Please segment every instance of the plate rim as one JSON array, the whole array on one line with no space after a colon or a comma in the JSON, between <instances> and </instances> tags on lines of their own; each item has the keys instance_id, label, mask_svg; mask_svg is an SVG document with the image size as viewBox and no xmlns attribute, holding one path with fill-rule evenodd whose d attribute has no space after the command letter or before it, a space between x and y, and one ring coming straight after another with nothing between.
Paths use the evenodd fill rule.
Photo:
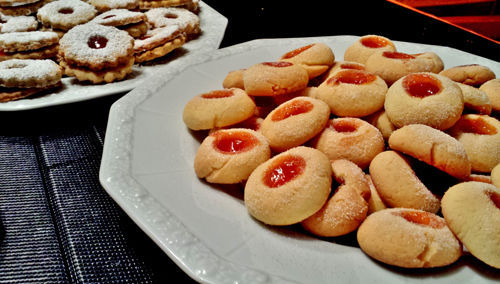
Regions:
<instances>
[{"instance_id":1,"label":"plate rim","mask_svg":"<svg viewBox=\"0 0 500 284\"><path fill-rule=\"evenodd\" d=\"M206 283L216 283L235 282L235 278L221 280L220 275L230 275L238 278L238 281L251 275L265 283L295 283L295 281L252 268L242 266L228 262L212 251L200 240L193 236L179 220L179 218L163 207L148 194L147 190L134 179L130 167L130 163L126 163L127 167L117 167L112 164L123 164L124 160L131 159L133 132L133 118L135 110L143 101L154 95L156 91L173 79L176 75L193 66L226 56L248 51L255 48L259 48L276 44L284 45L293 42L294 44L309 43L313 40L320 41L329 41L335 39L348 39L352 40L361 37L354 35L336 35L332 36L284 38L264 38L252 40L208 52L201 53L196 57L185 61L180 64L174 64L160 75L152 76L150 84L139 86L115 102L111 107L107 126L99 175L99 182L108 193L139 227L188 275L195 280ZM212 275L201 272L185 263L176 253L176 249L168 244L171 240L167 232L157 232L147 223L157 217L151 215L149 220L138 216L134 210L141 210L140 206L126 203L127 198L137 198L142 200L138 203L143 203L152 206L167 218L172 220L178 230L184 229L186 234L191 235L190 244L206 254L206 257L215 260L218 265L218 270L227 270L222 273L216 272ZM488 62L494 62L493 60L446 46L398 41L392 41L396 44L415 44L421 46L437 47L446 49L480 58ZM111 140L128 138L128 147L114 147L108 142ZM133 187L132 192L136 197L127 196L123 191L123 187Z\"/></svg>"}]
</instances>

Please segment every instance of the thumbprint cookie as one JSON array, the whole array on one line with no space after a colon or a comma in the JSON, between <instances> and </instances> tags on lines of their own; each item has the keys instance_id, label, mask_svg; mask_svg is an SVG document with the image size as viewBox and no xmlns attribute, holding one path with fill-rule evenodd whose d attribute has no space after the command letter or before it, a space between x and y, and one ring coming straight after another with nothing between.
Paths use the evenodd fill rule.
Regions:
<instances>
[{"instance_id":1,"label":"thumbprint cookie","mask_svg":"<svg viewBox=\"0 0 500 284\"><path fill-rule=\"evenodd\" d=\"M457 83L461 90L464 98L464 112L477 113L477 114L490 115L492 111L492 106L488 96L485 92L475 87L461 83Z\"/></svg>"},{"instance_id":2,"label":"thumbprint cookie","mask_svg":"<svg viewBox=\"0 0 500 284\"><path fill-rule=\"evenodd\" d=\"M499 163L492 169L491 174L491 183L498 188L500 188L500 163Z\"/></svg>"},{"instance_id":3,"label":"thumbprint cookie","mask_svg":"<svg viewBox=\"0 0 500 284\"><path fill-rule=\"evenodd\" d=\"M236 128L230 129L223 129L215 131L206 137L201 144L196 154L194 162L194 168L196 173L199 178L205 178L207 182L225 184L235 184L247 180L251 173L256 167L270 158L271 154L270 148L265 138L259 133L250 129Z\"/></svg>"},{"instance_id":4,"label":"thumbprint cookie","mask_svg":"<svg viewBox=\"0 0 500 284\"><path fill-rule=\"evenodd\" d=\"M440 201L421 181L416 175L410 164L409 159L398 152L389 150L381 153L374 157L369 167L369 172L376 189L385 204L389 207L400 207L418 209L434 213L438 212L440 205Z\"/></svg>"},{"instance_id":5,"label":"thumbprint cookie","mask_svg":"<svg viewBox=\"0 0 500 284\"><path fill-rule=\"evenodd\" d=\"M249 214L259 221L269 225L289 225L298 223L309 217L322 208L330 193L332 180L332 169L329 159L321 152L312 148L300 146L281 153L260 165L251 173L244 190L244 201Z\"/></svg>"},{"instance_id":6,"label":"thumbprint cookie","mask_svg":"<svg viewBox=\"0 0 500 284\"><path fill-rule=\"evenodd\" d=\"M331 48L327 45L323 43L312 43L314 44L307 45L288 52L281 56L280 61L293 62L291 63L297 64L305 68L309 75L309 79L314 78L322 74L330 68L334 64L335 58L334 54Z\"/></svg>"},{"instance_id":7,"label":"thumbprint cookie","mask_svg":"<svg viewBox=\"0 0 500 284\"><path fill-rule=\"evenodd\" d=\"M267 139L273 150L278 151L283 151L303 144L311 139L323 129L328 121L330 112L329 107L322 101L317 99L306 97L297 97L280 105L268 114L262 123L261 128L261 132Z\"/></svg>"},{"instance_id":8,"label":"thumbprint cookie","mask_svg":"<svg viewBox=\"0 0 500 284\"><path fill-rule=\"evenodd\" d=\"M404 153L441 170L459 179L464 179L469 177L471 172L471 164L463 144L451 136L444 132L426 125L418 124L411 124L398 129L393 132L388 141L389 147L394 150Z\"/></svg>"},{"instance_id":9,"label":"thumbprint cookie","mask_svg":"<svg viewBox=\"0 0 500 284\"><path fill-rule=\"evenodd\" d=\"M447 77L456 82L474 86L479 86L484 83L488 81L496 78L495 74L489 67L477 64L471 64L469 65L464 65L456 66L443 70L439 74Z\"/></svg>"},{"instance_id":10,"label":"thumbprint cookie","mask_svg":"<svg viewBox=\"0 0 500 284\"><path fill-rule=\"evenodd\" d=\"M126 32L111 26L105 26L94 23L83 24L73 28L64 35L59 41L60 47L59 53L61 60L60 64L64 69L66 75L74 77L79 81L89 81L95 84L105 82L109 83L115 81L124 79L128 74L132 72L132 67L134 63L133 50L133 45L134 39Z\"/></svg>"},{"instance_id":11,"label":"thumbprint cookie","mask_svg":"<svg viewBox=\"0 0 500 284\"><path fill-rule=\"evenodd\" d=\"M442 267L453 263L459 259L462 254L462 247L460 243L447 225L446 220L435 214L428 212L414 209L402 208L392 208L375 212L367 217L366 219L360 226L357 233L357 239L362 251L371 257L377 260L390 265L407 268L419 268Z\"/></svg>"},{"instance_id":12,"label":"thumbprint cookie","mask_svg":"<svg viewBox=\"0 0 500 284\"><path fill-rule=\"evenodd\" d=\"M398 128L410 124L425 124L440 130L446 130L455 124L462 114L464 107L464 100L462 92L456 83L446 77L427 72L410 74L400 79L388 88L384 108L391 122Z\"/></svg>"},{"instance_id":13,"label":"thumbprint cookie","mask_svg":"<svg viewBox=\"0 0 500 284\"><path fill-rule=\"evenodd\" d=\"M195 96L185 105L183 113L183 120L187 127L193 130L206 130L218 127L223 127L239 123L253 116L256 107L253 101L244 90L234 88L230 89L215 90Z\"/></svg>"},{"instance_id":14,"label":"thumbprint cookie","mask_svg":"<svg viewBox=\"0 0 500 284\"><path fill-rule=\"evenodd\" d=\"M344 54L344 61L352 61L360 63L365 64L368 58L374 53L378 51L388 51L392 52L397 50L393 42L389 39L385 37L378 35L365 35L360 38L347 48Z\"/></svg>"},{"instance_id":15,"label":"thumbprint cookie","mask_svg":"<svg viewBox=\"0 0 500 284\"><path fill-rule=\"evenodd\" d=\"M489 265L496 268L500 268L500 243L499 239L500 233L500 189L491 184L479 182L463 182L449 188L445 193L442 199L442 213L449 227L471 254L480 260Z\"/></svg>"},{"instance_id":16,"label":"thumbprint cookie","mask_svg":"<svg viewBox=\"0 0 500 284\"><path fill-rule=\"evenodd\" d=\"M385 140L390 139L389 138L393 131L397 129L391 121L390 121L384 108L382 108L382 109L373 114L366 117L364 119L368 122L376 127L381 133L384 139Z\"/></svg>"},{"instance_id":17,"label":"thumbprint cookie","mask_svg":"<svg viewBox=\"0 0 500 284\"><path fill-rule=\"evenodd\" d=\"M255 64L249 67L243 74L243 80L245 91L252 96L274 96L292 93L306 88L309 81L309 76L306 70L302 67L296 64L289 62L282 61L280 62L264 62Z\"/></svg>"},{"instance_id":18,"label":"thumbprint cookie","mask_svg":"<svg viewBox=\"0 0 500 284\"><path fill-rule=\"evenodd\" d=\"M345 235L357 229L361 222L366 218L368 210L368 205L367 201L370 196L370 191L368 182L365 174L357 165L347 160L333 160L332 167L333 177L340 185L320 210L300 223L308 231L315 235L326 237L333 237Z\"/></svg>"},{"instance_id":19,"label":"thumbprint cookie","mask_svg":"<svg viewBox=\"0 0 500 284\"><path fill-rule=\"evenodd\" d=\"M399 79L409 74L419 72L430 72L434 67L434 61L422 56L418 56L401 52L396 52L384 51L382 52L377 52L370 56L366 62L366 70L381 77L389 86Z\"/></svg>"},{"instance_id":20,"label":"thumbprint cookie","mask_svg":"<svg viewBox=\"0 0 500 284\"><path fill-rule=\"evenodd\" d=\"M336 73L320 85L315 92L316 97L326 102L330 107L332 113L338 116L363 117L371 114L379 110L383 107L387 90L388 90L387 84L380 77L368 72L360 70L343 70Z\"/></svg>"},{"instance_id":21,"label":"thumbprint cookie","mask_svg":"<svg viewBox=\"0 0 500 284\"><path fill-rule=\"evenodd\" d=\"M326 154L330 160L345 159L352 161L361 168L366 168L374 157L385 149L385 142L382 135L378 129L364 120L358 118L344 117L331 119L323 130L311 141L311 145L315 148Z\"/></svg>"},{"instance_id":22,"label":"thumbprint cookie","mask_svg":"<svg viewBox=\"0 0 500 284\"><path fill-rule=\"evenodd\" d=\"M493 117L485 115L471 114L467 114L462 116L459 120L449 131L450 135L457 139L464 147L468 157L471 162L472 171L478 172L489 173L500 161L500 121Z\"/></svg>"},{"instance_id":23,"label":"thumbprint cookie","mask_svg":"<svg viewBox=\"0 0 500 284\"><path fill-rule=\"evenodd\" d=\"M243 76L244 73L246 69L239 69L237 70L233 70L229 72L228 73L224 79L222 85L223 88L237 88L244 89Z\"/></svg>"},{"instance_id":24,"label":"thumbprint cookie","mask_svg":"<svg viewBox=\"0 0 500 284\"><path fill-rule=\"evenodd\" d=\"M500 78L496 78L498 79L493 79L486 82L479 87L479 91L480 90L486 93L488 97L491 104L492 110L492 111L496 112L500 112Z\"/></svg>"}]
</instances>

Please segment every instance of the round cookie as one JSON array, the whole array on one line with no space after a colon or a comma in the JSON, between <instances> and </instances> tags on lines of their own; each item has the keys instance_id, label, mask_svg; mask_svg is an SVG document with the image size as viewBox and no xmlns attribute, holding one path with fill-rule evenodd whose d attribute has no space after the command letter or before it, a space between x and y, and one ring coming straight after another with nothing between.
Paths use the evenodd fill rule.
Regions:
<instances>
[{"instance_id":1,"label":"round cookie","mask_svg":"<svg viewBox=\"0 0 500 284\"><path fill-rule=\"evenodd\" d=\"M320 75L326 71L334 64L335 58L334 54L331 48L327 45L323 43L313 43L293 50L282 55L279 60L293 63L301 66L307 70L310 79L314 78Z\"/></svg>"},{"instance_id":2,"label":"round cookie","mask_svg":"<svg viewBox=\"0 0 500 284\"><path fill-rule=\"evenodd\" d=\"M152 27L156 28L176 25L190 38L200 33L200 18L195 14L187 9L174 7L167 8L156 8L149 10L145 12L147 21Z\"/></svg>"},{"instance_id":3,"label":"round cookie","mask_svg":"<svg viewBox=\"0 0 500 284\"><path fill-rule=\"evenodd\" d=\"M444 70L439 73L440 75L445 76L456 82L457 82L473 86L479 86L488 81L496 78L495 74L489 67L477 64L472 64L466 65L455 66Z\"/></svg>"},{"instance_id":4,"label":"round cookie","mask_svg":"<svg viewBox=\"0 0 500 284\"><path fill-rule=\"evenodd\" d=\"M500 121L490 116L473 114L467 114L462 116L456 124L449 130L449 134L458 140L464 147L468 157L471 163L472 171L477 172L489 173L500 161Z\"/></svg>"},{"instance_id":5,"label":"round cookie","mask_svg":"<svg viewBox=\"0 0 500 284\"><path fill-rule=\"evenodd\" d=\"M382 152L375 157L370 164L369 169L369 173L377 191L385 204L389 207L398 207L418 209L434 213L438 212L440 205L440 201L419 179L411 167L408 160L404 156L397 152L391 150Z\"/></svg>"},{"instance_id":6,"label":"round cookie","mask_svg":"<svg viewBox=\"0 0 500 284\"><path fill-rule=\"evenodd\" d=\"M435 68L435 62L422 55L418 56L400 52L381 51L375 53L368 58L365 64L367 71L379 76L390 86L399 79L411 73L424 72L429 72Z\"/></svg>"},{"instance_id":7,"label":"round cookie","mask_svg":"<svg viewBox=\"0 0 500 284\"><path fill-rule=\"evenodd\" d=\"M390 139L389 138L393 131L397 129L394 125L389 119L385 110L386 109L382 109L369 116L364 118L365 120L376 127L381 133L384 139L385 140Z\"/></svg>"},{"instance_id":8,"label":"round cookie","mask_svg":"<svg viewBox=\"0 0 500 284\"><path fill-rule=\"evenodd\" d=\"M35 31L38 27L38 22L34 16L18 16L14 17L2 15L0 15L0 33L24 32L31 31Z\"/></svg>"},{"instance_id":9,"label":"round cookie","mask_svg":"<svg viewBox=\"0 0 500 284\"><path fill-rule=\"evenodd\" d=\"M112 9L100 14L91 20L91 22L96 23L103 25L109 26L113 26L126 31L134 38L140 37L147 33L148 27L147 23L145 22L146 18L145 14L140 12L132 11L125 9Z\"/></svg>"},{"instance_id":10,"label":"round cookie","mask_svg":"<svg viewBox=\"0 0 500 284\"><path fill-rule=\"evenodd\" d=\"M368 205L367 200L370 195L370 191L368 182L364 173L357 165L347 160L333 160L332 167L333 177L340 185L320 210L301 222L302 227L313 234L324 237L333 237L345 235L357 229L361 222L366 218L368 210Z\"/></svg>"},{"instance_id":11,"label":"round cookie","mask_svg":"<svg viewBox=\"0 0 500 284\"><path fill-rule=\"evenodd\" d=\"M361 249L368 255L379 261L390 265L408 268L418 268L441 267L451 264L458 260L462 254L462 246L447 226L444 219L435 214L419 210L403 208L393 208L378 211L368 216L360 226L357 233L357 239Z\"/></svg>"},{"instance_id":12,"label":"round cookie","mask_svg":"<svg viewBox=\"0 0 500 284\"><path fill-rule=\"evenodd\" d=\"M426 52L418 54L413 54L413 56L417 57L417 58L425 60L429 63L425 65L430 66L428 72L437 73L438 73L444 70L444 63L440 57L436 53L432 52Z\"/></svg>"},{"instance_id":13,"label":"round cookie","mask_svg":"<svg viewBox=\"0 0 500 284\"><path fill-rule=\"evenodd\" d=\"M423 124L411 124L398 129L393 132L388 141L389 147L394 150L404 153L424 162L445 172L459 179L464 179L470 176L471 172L471 163L464 147L459 141L444 132Z\"/></svg>"},{"instance_id":14,"label":"round cookie","mask_svg":"<svg viewBox=\"0 0 500 284\"><path fill-rule=\"evenodd\" d=\"M115 9L135 10L138 6L139 4L137 0L88 0L88 3L92 5L101 13L103 13L110 10Z\"/></svg>"},{"instance_id":15,"label":"round cookie","mask_svg":"<svg viewBox=\"0 0 500 284\"><path fill-rule=\"evenodd\" d=\"M46 90L60 86L62 75L61 70L57 63L51 60L14 59L13 59L0 62L0 90L0 102L5 102L19 99L38 94Z\"/></svg>"},{"instance_id":16,"label":"round cookie","mask_svg":"<svg viewBox=\"0 0 500 284\"><path fill-rule=\"evenodd\" d=\"M237 88L244 89L243 76L244 73L246 69L239 69L237 70L233 70L228 73L224 79L222 84L223 88Z\"/></svg>"},{"instance_id":17,"label":"round cookie","mask_svg":"<svg viewBox=\"0 0 500 284\"><path fill-rule=\"evenodd\" d=\"M384 105L386 113L393 124L398 128L410 124L425 124L440 130L445 130L451 127L461 116L464 106L463 94L457 84L446 77L431 73L426 72L410 74L400 79L388 88Z\"/></svg>"},{"instance_id":18,"label":"round cookie","mask_svg":"<svg viewBox=\"0 0 500 284\"><path fill-rule=\"evenodd\" d=\"M376 188L369 174L365 174L369 185L370 193L370 197L368 200L368 215L373 213L387 208L387 207L383 201L378 193Z\"/></svg>"},{"instance_id":19,"label":"round cookie","mask_svg":"<svg viewBox=\"0 0 500 284\"><path fill-rule=\"evenodd\" d=\"M334 63L328 71L320 76L321 78L321 82L323 82L332 76L339 71L346 70L358 70L365 71L365 65L357 62L351 61L335 61Z\"/></svg>"},{"instance_id":20,"label":"round cookie","mask_svg":"<svg viewBox=\"0 0 500 284\"><path fill-rule=\"evenodd\" d=\"M387 84L380 77L365 71L359 70L343 70L336 73L320 85L315 92L316 97L326 102L330 107L332 113L338 116L363 117L371 114L379 110L383 107L387 90L388 90Z\"/></svg>"},{"instance_id":21,"label":"round cookie","mask_svg":"<svg viewBox=\"0 0 500 284\"><path fill-rule=\"evenodd\" d=\"M186 35L176 26L165 27L157 28L150 30L142 37L135 39L134 46L135 62L139 63L156 59L162 57L176 49L182 47L186 41Z\"/></svg>"},{"instance_id":22,"label":"round cookie","mask_svg":"<svg viewBox=\"0 0 500 284\"><path fill-rule=\"evenodd\" d=\"M324 154L312 148L300 146L279 154L260 165L254 170L247 181L244 191L244 201L249 214L263 223L271 225L289 225L301 222L319 210L326 201L331 190L332 176L332 170L330 162Z\"/></svg>"},{"instance_id":23,"label":"round cookie","mask_svg":"<svg viewBox=\"0 0 500 284\"><path fill-rule=\"evenodd\" d=\"M360 38L347 48L344 54L344 60L358 62L362 64L365 64L368 58L374 53L378 51L396 51L396 48L393 42L389 39L385 37L378 35L365 35Z\"/></svg>"},{"instance_id":24,"label":"round cookie","mask_svg":"<svg viewBox=\"0 0 500 284\"><path fill-rule=\"evenodd\" d=\"M12 59L55 59L58 52L58 44L59 38L57 33L46 31L29 31L27 32L15 32L0 34L0 50L2 50L2 56L0 56L0 61Z\"/></svg>"},{"instance_id":25,"label":"round cookie","mask_svg":"<svg viewBox=\"0 0 500 284\"><path fill-rule=\"evenodd\" d=\"M292 93L306 88L309 81L309 76L306 70L300 66L289 62L285 62L264 62L255 64L249 67L243 74L243 81L246 92L252 96L274 96Z\"/></svg>"},{"instance_id":26,"label":"round cookie","mask_svg":"<svg viewBox=\"0 0 500 284\"><path fill-rule=\"evenodd\" d=\"M204 139L197 151L194 161L194 168L196 173L199 178L204 178L207 182L225 184L235 184L247 180L251 173L257 166L266 161L271 157L271 153L269 145L264 137L259 133L250 129L236 128L230 129L223 129L213 132Z\"/></svg>"},{"instance_id":27,"label":"round cookie","mask_svg":"<svg viewBox=\"0 0 500 284\"><path fill-rule=\"evenodd\" d=\"M492 169L491 174L491 183L498 188L500 188L500 163L499 163Z\"/></svg>"},{"instance_id":28,"label":"round cookie","mask_svg":"<svg viewBox=\"0 0 500 284\"><path fill-rule=\"evenodd\" d=\"M321 131L328 121L330 112L329 107L322 101L317 99L306 97L297 97L280 105L268 114L262 123L261 128L261 132L267 139L272 149L276 151L283 151L303 144L311 139Z\"/></svg>"},{"instance_id":29,"label":"round cookie","mask_svg":"<svg viewBox=\"0 0 500 284\"><path fill-rule=\"evenodd\" d=\"M74 77L80 81L90 81L95 84L105 82L109 83L115 81L123 79L132 72L132 67L134 63L133 50L133 38L126 32L110 26L105 26L94 23L83 24L73 28L64 35L59 41L60 47L59 53L61 60L60 64L64 69L66 75Z\"/></svg>"},{"instance_id":30,"label":"round cookie","mask_svg":"<svg viewBox=\"0 0 500 284\"><path fill-rule=\"evenodd\" d=\"M206 130L218 127L223 127L239 123L253 116L256 107L253 101L244 90L234 88L230 89L216 90L193 97L185 106L183 112L183 120L187 127L193 130Z\"/></svg>"},{"instance_id":31,"label":"round cookie","mask_svg":"<svg viewBox=\"0 0 500 284\"><path fill-rule=\"evenodd\" d=\"M350 160L363 169L366 168L374 157L385 149L385 142L382 135L379 130L367 122L358 118L343 117L331 119L322 132L315 137L311 143L312 147L317 149L326 154L330 160L343 159Z\"/></svg>"},{"instance_id":32,"label":"round cookie","mask_svg":"<svg viewBox=\"0 0 500 284\"><path fill-rule=\"evenodd\" d=\"M6 5L0 5L0 13L10 16L27 16L35 14L40 8L51 1L52 0L30 0L26 1L20 1L16 4Z\"/></svg>"},{"instance_id":33,"label":"round cookie","mask_svg":"<svg viewBox=\"0 0 500 284\"><path fill-rule=\"evenodd\" d=\"M457 83L461 90L464 98L464 111L474 112L474 113L486 115L490 115L492 110L492 106L489 99L488 95L483 91L475 87L461 83Z\"/></svg>"},{"instance_id":34,"label":"round cookie","mask_svg":"<svg viewBox=\"0 0 500 284\"><path fill-rule=\"evenodd\" d=\"M500 112L500 78L496 78L498 79L493 79L486 82L479 87L479 91L480 90L486 93L489 99L492 109L492 111L496 112Z\"/></svg>"},{"instance_id":35,"label":"round cookie","mask_svg":"<svg viewBox=\"0 0 500 284\"><path fill-rule=\"evenodd\" d=\"M490 184L478 182L464 182L451 187L447 190L442 199L442 213L449 227L471 254L480 260L489 265L496 268L500 268L500 242L498 237L500 236L500 189Z\"/></svg>"},{"instance_id":36,"label":"round cookie","mask_svg":"<svg viewBox=\"0 0 500 284\"><path fill-rule=\"evenodd\" d=\"M66 31L75 26L86 23L95 17L97 11L94 6L79 0L56 0L45 5L37 11L37 17L38 19L44 26Z\"/></svg>"}]
</instances>

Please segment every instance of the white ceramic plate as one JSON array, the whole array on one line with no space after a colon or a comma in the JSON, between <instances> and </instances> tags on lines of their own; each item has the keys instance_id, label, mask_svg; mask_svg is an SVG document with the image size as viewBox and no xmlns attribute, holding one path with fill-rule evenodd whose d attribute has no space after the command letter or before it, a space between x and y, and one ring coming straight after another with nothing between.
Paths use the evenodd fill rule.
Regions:
<instances>
[{"instance_id":1,"label":"white ceramic plate","mask_svg":"<svg viewBox=\"0 0 500 284\"><path fill-rule=\"evenodd\" d=\"M204 52L217 49L222 41L227 23L227 19L212 8L206 4L200 1L200 25L202 32L199 37L186 43L183 47L175 51L161 64L140 66L136 65L133 68L133 72L129 79L113 83L96 85L79 83L75 80L70 78L62 78L63 87L58 91L38 97L23 99L4 103L0 103L0 111L16 111L32 109L77 102L105 96L129 91L138 86L147 78L154 74L161 72L173 61L192 56L198 52Z\"/></svg>"},{"instance_id":2,"label":"white ceramic plate","mask_svg":"<svg viewBox=\"0 0 500 284\"><path fill-rule=\"evenodd\" d=\"M187 101L194 96L207 91L221 88L222 80L229 71L244 68L259 62L276 60L281 55L295 48L314 42L324 42L332 48L338 59L342 59L344 50L358 38L353 36L334 36L330 37L287 39L263 39L249 42L192 57L181 64L172 64L160 74L132 91L113 104L109 118L100 173L100 180L104 188L143 230L188 274L197 281L209 283L284 283L288 282L311 283L379 283L402 282L415 283L424 280L428 283L480 283L498 280L499 274L484 267L470 256L447 268L427 270L402 270L379 264L362 253L360 249L347 243L337 243L343 238L322 240L302 234L293 228L274 228L266 226L249 217L243 203L241 188L209 185L198 179L193 171L193 160L201 139L196 133L188 131L182 120L183 108ZM496 74L500 74L498 63L451 48L401 42L395 42L399 51L412 53L434 51L442 57L446 67L472 63L483 64L492 68Z\"/></svg>"}]
</instances>

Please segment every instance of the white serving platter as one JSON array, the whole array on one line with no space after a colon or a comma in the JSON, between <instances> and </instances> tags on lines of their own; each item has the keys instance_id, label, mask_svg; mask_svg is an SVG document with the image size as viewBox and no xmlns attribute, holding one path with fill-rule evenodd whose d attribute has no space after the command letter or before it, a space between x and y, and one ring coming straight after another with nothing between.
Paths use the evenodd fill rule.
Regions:
<instances>
[{"instance_id":1,"label":"white serving platter","mask_svg":"<svg viewBox=\"0 0 500 284\"><path fill-rule=\"evenodd\" d=\"M165 57L165 60L157 60L155 64L134 65L132 74L126 80L105 84L100 84L94 85L87 83L79 83L74 79L68 77L62 78L62 88L50 93L38 96L2 103L0 103L0 111L19 111L46 107L78 102L120 93L127 92L138 86L153 74L161 73L172 62L188 57L194 56L199 52L203 52L218 49L222 40L228 21L229 20L205 3L201 1L199 2L200 10L198 15L200 18L200 27L202 32L198 38L189 41L180 48Z\"/></svg>"},{"instance_id":2,"label":"white serving platter","mask_svg":"<svg viewBox=\"0 0 500 284\"><path fill-rule=\"evenodd\" d=\"M182 120L183 107L195 95L222 88L222 81L229 71L245 68L259 62L275 60L288 51L315 42L323 42L331 47L338 60L342 60L345 49L359 37L353 36L333 36L327 37L256 40L209 52L171 64L161 72L114 103L111 107L100 170L100 182L108 193L139 226L193 279L205 283L419 283L499 283L500 272L488 268L471 256L465 256L449 267L425 270L405 270L384 265L366 256L356 245L342 238L320 239L302 233L294 227L272 227L264 225L249 216L244 206L242 188L237 186L219 186L206 183L196 177L193 168L194 157L203 136L186 128ZM489 66L496 74L500 74L499 63L448 47L394 41L400 52L415 53L434 51L442 58L446 68L471 63Z\"/></svg>"}]
</instances>

